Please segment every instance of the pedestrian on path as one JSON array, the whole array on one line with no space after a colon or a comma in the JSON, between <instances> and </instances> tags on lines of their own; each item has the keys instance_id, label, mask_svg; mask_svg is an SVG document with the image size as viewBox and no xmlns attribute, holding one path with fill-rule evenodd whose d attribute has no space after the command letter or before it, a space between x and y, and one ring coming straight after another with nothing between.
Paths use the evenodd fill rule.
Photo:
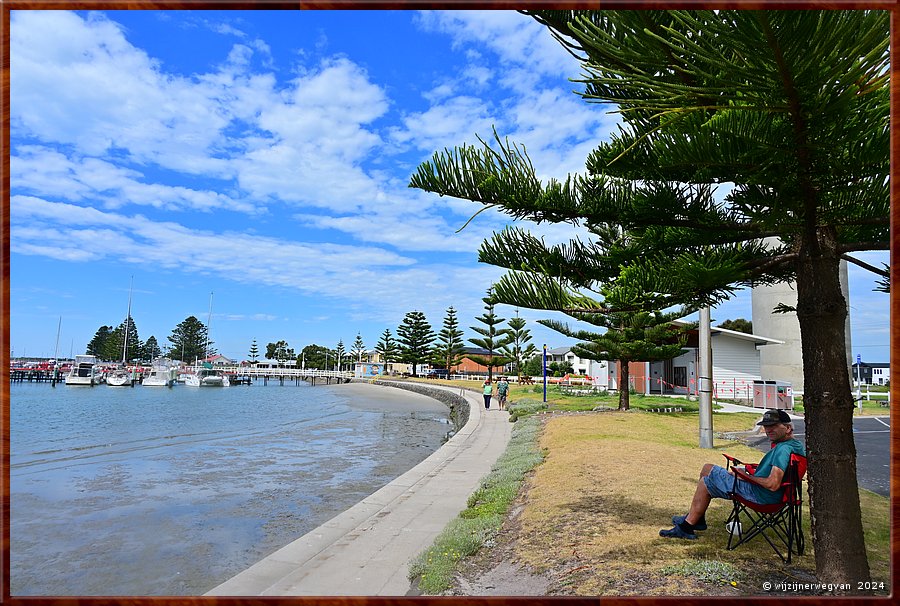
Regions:
<instances>
[{"instance_id":1,"label":"pedestrian on path","mask_svg":"<svg viewBox=\"0 0 900 606\"><path fill-rule=\"evenodd\" d=\"M507 396L509 388L509 384L506 377L500 377L499 381L497 385L498 404L500 410L504 410L506 404Z\"/></svg>"},{"instance_id":2,"label":"pedestrian on path","mask_svg":"<svg viewBox=\"0 0 900 606\"><path fill-rule=\"evenodd\" d=\"M492 395L493 391L493 387L491 383L490 379L486 379L483 385L483 395L484 399L485 409L489 409Z\"/></svg>"}]
</instances>

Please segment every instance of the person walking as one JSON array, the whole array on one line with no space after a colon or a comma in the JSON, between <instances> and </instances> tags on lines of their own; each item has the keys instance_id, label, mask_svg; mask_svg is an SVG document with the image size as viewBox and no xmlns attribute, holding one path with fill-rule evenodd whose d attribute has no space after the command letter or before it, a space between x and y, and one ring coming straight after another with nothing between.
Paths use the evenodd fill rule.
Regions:
<instances>
[{"instance_id":1,"label":"person walking","mask_svg":"<svg viewBox=\"0 0 900 606\"><path fill-rule=\"evenodd\" d=\"M490 379L486 379L483 385L483 395L484 399L485 409L489 409L493 390L493 387Z\"/></svg>"},{"instance_id":2,"label":"person walking","mask_svg":"<svg viewBox=\"0 0 900 606\"><path fill-rule=\"evenodd\" d=\"M509 388L509 384L505 376L500 378L497 387L497 392L499 409L504 411L506 403Z\"/></svg>"}]
</instances>

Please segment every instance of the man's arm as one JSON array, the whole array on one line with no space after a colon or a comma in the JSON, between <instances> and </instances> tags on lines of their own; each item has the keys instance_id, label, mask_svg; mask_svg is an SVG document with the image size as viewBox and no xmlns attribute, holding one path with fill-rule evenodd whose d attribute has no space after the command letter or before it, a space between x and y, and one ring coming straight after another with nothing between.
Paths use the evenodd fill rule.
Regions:
<instances>
[{"instance_id":1,"label":"man's arm","mask_svg":"<svg viewBox=\"0 0 900 606\"><path fill-rule=\"evenodd\" d=\"M784 476L784 470L777 466L773 466L768 477L760 477L753 475L749 475L738 469L735 470L736 475L741 479L758 485L770 491L776 491L781 488L782 481Z\"/></svg>"}]
</instances>

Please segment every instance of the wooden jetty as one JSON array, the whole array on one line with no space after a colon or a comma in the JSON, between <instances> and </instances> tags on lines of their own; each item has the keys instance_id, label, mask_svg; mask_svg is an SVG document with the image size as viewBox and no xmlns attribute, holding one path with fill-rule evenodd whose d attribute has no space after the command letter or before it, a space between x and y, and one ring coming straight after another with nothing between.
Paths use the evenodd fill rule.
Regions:
<instances>
[{"instance_id":1,"label":"wooden jetty","mask_svg":"<svg viewBox=\"0 0 900 606\"><path fill-rule=\"evenodd\" d=\"M11 368L9 372L10 382L33 382L40 383L45 382L50 383L55 386L56 382L63 383L66 375L58 371L43 369L21 368Z\"/></svg>"},{"instance_id":2,"label":"wooden jetty","mask_svg":"<svg viewBox=\"0 0 900 606\"><path fill-rule=\"evenodd\" d=\"M349 382L356 374L351 371L330 371L314 369L260 367L248 366L222 366L215 369L225 373L229 378L229 382L233 385L250 385L252 381L261 379L266 386L270 380L277 381L282 385L293 382L295 385L306 384L314 385L318 382L328 384Z\"/></svg>"}]
</instances>

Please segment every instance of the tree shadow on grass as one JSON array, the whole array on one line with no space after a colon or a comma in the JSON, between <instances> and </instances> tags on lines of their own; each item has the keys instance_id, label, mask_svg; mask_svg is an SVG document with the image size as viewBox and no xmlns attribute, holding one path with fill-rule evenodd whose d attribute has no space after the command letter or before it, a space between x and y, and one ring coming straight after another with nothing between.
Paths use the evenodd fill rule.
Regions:
<instances>
[{"instance_id":1,"label":"tree shadow on grass","mask_svg":"<svg viewBox=\"0 0 900 606\"><path fill-rule=\"evenodd\" d=\"M673 512L670 507L655 506L652 502L652 496L648 495L646 500L638 500L620 495L610 494L597 494L595 495L586 495L565 505L564 508L582 515L594 515L612 518L626 524L644 524L649 525L670 523ZM684 504L686 509L688 504Z\"/></svg>"}]
</instances>

